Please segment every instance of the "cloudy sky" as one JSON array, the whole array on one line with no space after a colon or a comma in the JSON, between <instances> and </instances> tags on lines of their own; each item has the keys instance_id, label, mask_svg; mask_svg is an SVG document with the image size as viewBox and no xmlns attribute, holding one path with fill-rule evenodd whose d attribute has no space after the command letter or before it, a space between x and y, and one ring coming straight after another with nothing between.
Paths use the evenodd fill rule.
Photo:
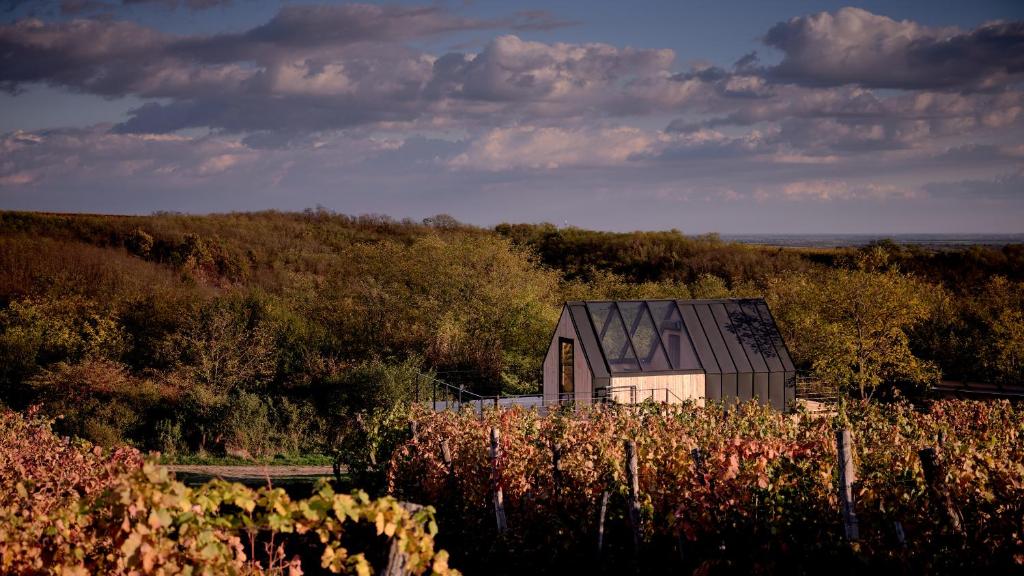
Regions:
<instances>
[{"instance_id":1,"label":"cloudy sky","mask_svg":"<svg viewBox=\"0 0 1024 576\"><path fill-rule=\"evenodd\" d=\"M796 1L577 1L353 4L223 0L0 0L0 209L122 213L238 211L270 208L296 210L320 205L336 211L418 218L443 212L482 226L505 221L539 221L615 230L677 228L689 233L1024 232L1024 2L1009 0L842 3Z\"/></svg>"}]
</instances>

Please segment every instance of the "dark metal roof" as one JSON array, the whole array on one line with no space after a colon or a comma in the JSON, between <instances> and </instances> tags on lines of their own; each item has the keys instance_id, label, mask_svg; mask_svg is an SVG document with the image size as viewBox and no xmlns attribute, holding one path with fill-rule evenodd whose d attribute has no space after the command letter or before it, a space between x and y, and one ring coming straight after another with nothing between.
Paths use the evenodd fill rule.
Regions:
<instances>
[{"instance_id":1,"label":"dark metal roof","mask_svg":"<svg viewBox=\"0 0 1024 576\"><path fill-rule=\"evenodd\" d=\"M580 303L568 303L570 316L574 324L588 363L595 378L609 377L608 369L604 356L597 342L594 331L584 305Z\"/></svg>"},{"instance_id":2,"label":"dark metal roof","mask_svg":"<svg viewBox=\"0 0 1024 576\"><path fill-rule=\"evenodd\" d=\"M764 299L715 299L711 300L648 300L567 302L568 308L595 376L634 374L683 374L701 372L709 374L757 374L794 373L793 363Z\"/></svg>"}]
</instances>

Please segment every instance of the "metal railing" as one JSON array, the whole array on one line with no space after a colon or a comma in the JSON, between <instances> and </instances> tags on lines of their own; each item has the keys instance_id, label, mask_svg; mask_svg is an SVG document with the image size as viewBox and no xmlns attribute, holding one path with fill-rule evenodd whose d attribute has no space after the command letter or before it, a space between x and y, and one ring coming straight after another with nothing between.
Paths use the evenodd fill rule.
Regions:
<instances>
[{"instance_id":1,"label":"metal railing","mask_svg":"<svg viewBox=\"0 0 1024 576\"><path fill-rule=\"evenodd\" d=\"M797 399L809 400L814 402L831 403L838 402L839 396L839 390L835 385L814 377L807 375L797 375L795 385L795 395Z\"/></svg>"},{"instance_id":2,"label":"metal railing","mask_svg":"<svg viewBox=\"0 0 1024 576\"><path fill-rule=\"evenodd\" d=\"M455 385L426 374L419 374L416 381L415 390L415 402L420 403L428 403L434 411L453 410L460 410L464 407L470 407L475 411L481 414L485 407L508 407L517 405L527 407L540 407L563 403L573 398L572 394L544 395L490 395L484 396L466 389L465 385Z\"/></svg>"},{"instance_id":3,"label":"metal railing","mask_svg":"<svg viewBox=\"0 0 1024 576\"><path fill-rule=\"evenodd\" d=\"M466 389L464 385L457 386L426 374L420 374L416 379L415 398L416 403L427 403L434 411L453 410L460 410L464 407L469 407L479 414L487 407L497 408L514 406L533 407L544 410L566 405L608 403L620 403L637 404L647 401L678 404L684 403L687 399L681 398L672 388L642 388L635 385L612 386L600 389L591 397L581 397L574 393L539 394L531 395L481 395Z\"/></svg>"},{"instance_id":4,"label":"metal railing","mask_svg":"<svg viewBox=\"0 0 1024 576\"><path fill-rule=\"evenodd\" d=\"M667 403L682 403L686 401L679 396L670 388L640 388L635 385L625 385L621 386L611 386L603 389L607 391L602 397L602 399L613 401L619 401L616 397L616 393L626 391L628 394L630 404L636 404L648 400Z\"/></svg>"}]
</instances>

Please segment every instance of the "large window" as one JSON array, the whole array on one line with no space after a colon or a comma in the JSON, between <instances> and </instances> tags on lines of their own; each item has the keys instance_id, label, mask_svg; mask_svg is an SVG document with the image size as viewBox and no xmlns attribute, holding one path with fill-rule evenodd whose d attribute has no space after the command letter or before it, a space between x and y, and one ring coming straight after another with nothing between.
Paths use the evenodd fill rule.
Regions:
<instances>
[{"instance_id":1,"label":"large window","mask_svg":"<svg viewBox=\"0 0 1024 576\"><path fill-rule=\"evenodd\" d=\"M642 302L619 302L618 306L628 334L643 371L662 371L672 369L664 350L659 334L648 312L646 304Z\"/></svg>"},{"instance_id":2,"label":"large window","mask_svg":"<svg viewBox=\"0 0 1024 576\"><path fill-rule=\"evenodd\" d=\"M559 338L559 375L560 379L559 392L563 394L570 394L574 392L574 340L565 338Z\"/></svg>"},{"instance_id":3,"label":"large window","mask_svg":"<svg viewBox=\"0 0 1024 576\"><path fill-rule=\"evenodd\" d=\"M701 366L689 335L683 322L678 307L674 301L650 301L648 305L654 321L664 343L669 360L674 369L693 370L700 370Z\"/></svg>"},{"instance_id":4,"label":"large window","mask_svg":"<svg viewBox=\"0 0 1024 576\"><path fill-rule=\"evenodd\" d=\"M612 373L639 372L641 368L635 354L624 324L617 308L613 302L588 302L587 306L610 369Z\"/></svg>"}]
</instances>

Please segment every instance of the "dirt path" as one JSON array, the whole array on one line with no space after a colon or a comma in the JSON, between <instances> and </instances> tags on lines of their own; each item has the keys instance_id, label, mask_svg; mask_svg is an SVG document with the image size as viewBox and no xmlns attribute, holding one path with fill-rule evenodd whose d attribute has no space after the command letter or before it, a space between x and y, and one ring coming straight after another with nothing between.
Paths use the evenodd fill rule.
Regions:
<instances>
[{"instance_id":1,"label":"dirt path","mask_svg":"<svg viewBox=\"0 0 1024 576\"><path fill-rule=\"evenodd\" d=\"M329 466L257 465L167 465L169 470L179 475L189 475L222 478L228 480L249 480L269 478L273 480L288 479L311 479L333 476L333 469Z\"/></svg>"}]
</instances>

